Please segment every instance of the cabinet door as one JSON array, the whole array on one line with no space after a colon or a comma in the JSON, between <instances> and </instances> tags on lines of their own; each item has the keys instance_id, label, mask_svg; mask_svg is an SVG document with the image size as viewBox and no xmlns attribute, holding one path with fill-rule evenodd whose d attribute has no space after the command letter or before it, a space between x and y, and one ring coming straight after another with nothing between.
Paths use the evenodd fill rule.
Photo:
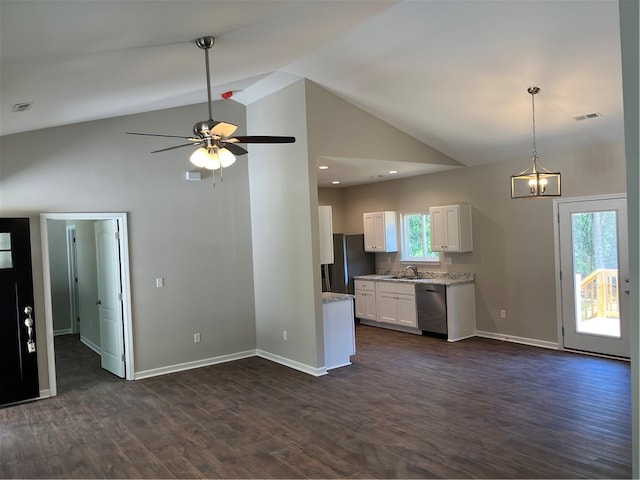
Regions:
<instances>
[{"instance_id":1,"label":"cabinet door","mask_svg":"<svg viewBox=\"0 0 640 480\"><path fill-rule=\"evenodd\" d=\"M375 231L375 227L374 214L364 214L363 218L364 226L364 233L365 251L376 251Z\"/></svg>"},{"instance_id":2,"label":"cabinet door","mask_svg":"<svg viewBox=\"0 0 640 480\"><path fill-rule=\"evenodd\" d=\"M459 218L459 210L457 206L444 207L444 211L443 215L444 219L445 243L447 251L460 251Z\"/></svg>"},{"instance_id":3,"label":"cabinet door","mask_svg":"<svg viewBox=\"0 0 640 480\"><path fill-rule=\"evenodd\" d=\"M384 213L376 213L373 220L374 225L373 229L374 233L374 239L375 249L378 251L385 251L386 247L385 242L386 237L385 226L385 218Z\"/></svg>"},{"instance_id":4,"label":"cabinet door","mask_svg":"<svg viewBox=\"0 0 640 480\"><path fill-rule=\"evenodd\" d=\"M397 294L397 323L404 326L416 328L417 326L417 318L415 296L411 295L405 295Z\"/></svg>"},{"instance_id":5,"label":"cabinet door","mask_svg":"<svg viewBox=\"0 0 640 480\"><path fill-rule=\"evenodd\" d=\"M364 291L355 291L355 316L359 318L371 320L376 320L376 298L374 292Z\"/></svg>"},{"instance_id":6,"label":"cabinet door","mask_svg":"<svg viewBox=\"0 0 640 480\"><path fill-rule=\"evenodd\" d=\"M388 323L397 323L397 303L396 294L382 292L378 292L377 297L377 307L378 321Z\"/></svg>"},{"instance_id":7,"label":"cabinet door","mask_svg":"<svg viewBox=\"0 0 640 480\"><path fill-rule=\"evenodd\" d=\"M430 210L431 242L431 251L446 251L446 229L444 209L441 207L432 207Z\"/></svg>"},{"instance_id":8,"label":"cabinet door","mask_svg":"<svg viewBox=\"0 0 640 480\"><path fill-rule=\"evenodd\" d=\"M355 290L355 316L358 318L367 318L367 296L366 292Z\"/></svg>"},{"instance_id":9,"label":"cabinet door","mask_svg":"<svg viewBox=\"0 0 640 480\"><path fill-rule=\"evenodd\" d=\"M319 206L318 209L319 214L320 262L322 264L334 264L333 236L332 223L332 206Z\"/></svg>"},{"instance_id":10,"label":"cabinet door","mask_svg":"<svg viewBox=\"0 0 640 480\"><path fill-rule=\"evenodd\" d=\"M368 292L365 297L366 301L366 305L365 309L366 313L366 318L370 320L377 320L376 297L374 292Z\"/></svg>"}]
</instances>

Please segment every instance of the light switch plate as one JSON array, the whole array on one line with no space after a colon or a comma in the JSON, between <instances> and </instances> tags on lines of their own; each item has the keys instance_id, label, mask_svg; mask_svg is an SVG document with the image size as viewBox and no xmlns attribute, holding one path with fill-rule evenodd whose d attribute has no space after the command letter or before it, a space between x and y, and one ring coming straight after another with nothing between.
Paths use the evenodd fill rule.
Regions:
<instances>
[{"instance_id":1,"label":"light switch plate","mask_svg":"<svg viewBox=\"0 0 640 480\"><path fill-rule=\"evenodd\" d=\"M156 280L156 288L160 288L164 287L164 278L162 277L157 277Z\"/></svg>"}]
</instances>

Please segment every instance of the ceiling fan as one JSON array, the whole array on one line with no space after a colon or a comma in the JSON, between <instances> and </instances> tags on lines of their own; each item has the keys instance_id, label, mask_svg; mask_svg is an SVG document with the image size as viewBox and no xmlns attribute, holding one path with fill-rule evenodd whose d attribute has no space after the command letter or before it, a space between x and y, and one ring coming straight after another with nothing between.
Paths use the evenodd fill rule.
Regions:
<instances>
[{"instance_id":1,"label":"ceiling fan","mask_svg":"<svg viewBox=\"0 0 640 480\"><path fill-rule=\"evenodd\" d=\"M212 115L211 84L210 80L209 51L214 44L214 36L205 36L195 40L195 44L204 51L206 71L209 120L196 123L193 128L194 136L184 136L129 132L125 134L160 137L185 139L189 142L150 152L157 153L185 147L201 147L194 151L190 158L191 163L200 168L205 168L210 170L223 169L233 164L238 156L249 153L237 143L259 143L265 144L278 143L295 143L295 137L287 136L232 136L237 128L234 124L213 120Z\"/></svg>"}]
</instances>

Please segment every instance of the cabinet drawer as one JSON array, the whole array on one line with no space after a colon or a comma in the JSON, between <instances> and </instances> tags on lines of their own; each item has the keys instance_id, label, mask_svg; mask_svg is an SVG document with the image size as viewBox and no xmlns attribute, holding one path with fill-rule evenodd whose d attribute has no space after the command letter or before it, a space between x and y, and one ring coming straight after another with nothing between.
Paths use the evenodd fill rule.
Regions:
<instances>
[{"instance_id":1,"label":"cabinet drawer","mask_svg":"<svg viewBox=\"0 0 640 480\"><path fill-rule=\"evenodd\" d=\"M354 282L354 289L357 290L375 291L375 282L373 281L365 280L361 280L355 279Z\"/></svg>"}]
</instances>

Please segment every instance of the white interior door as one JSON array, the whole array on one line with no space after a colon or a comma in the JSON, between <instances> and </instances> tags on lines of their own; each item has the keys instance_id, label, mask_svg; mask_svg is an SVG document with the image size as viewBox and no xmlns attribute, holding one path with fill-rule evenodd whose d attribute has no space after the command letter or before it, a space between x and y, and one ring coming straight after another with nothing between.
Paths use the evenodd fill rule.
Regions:
<instances>
[{"instance_id":1,"label":"white interior door","mask_svg":"<svg viewBox=\"0 0 640 480\"><path fill-rule=\"evenodd\" d=\"M559 233L561 280L561 305L564 348L572 349L622 357L630 357L630 347L628 301L629 278L628 261L626 197L570 201L558 203Z\"/></svg>"},{"instance_id":2,"label":"white interior door","mask_svg":"<svg viewBox=\"0 0 640 480\"><path fill-rule=\"evenodd\" d=\"M117 220L102 220L95 222L95 227L99 298L98 305L100 328L101 352L101 364L103 368L120 377L125 378L124 340L123 331L123 313L121 295L119 234L117 226Z\"/></svg>"}]
</instances>

